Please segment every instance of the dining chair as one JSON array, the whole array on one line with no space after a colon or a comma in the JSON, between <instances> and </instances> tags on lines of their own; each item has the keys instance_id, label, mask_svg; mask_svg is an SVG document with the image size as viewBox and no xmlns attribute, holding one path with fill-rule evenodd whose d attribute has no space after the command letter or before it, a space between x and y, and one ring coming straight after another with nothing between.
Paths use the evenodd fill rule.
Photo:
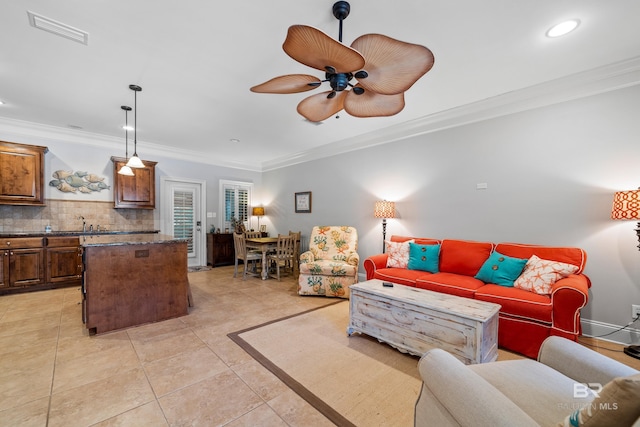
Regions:
<instances>
[{"instance_id":1,"label":"dining chair","mask_svg":"<svg viewBox=\"0 0 640 427\"><path fill-rule=\"evenodd\" d=\"M289 235L293 236L294 240L294 255L292 264L294 269L294 272L297 276L299 273L299 266L301 235L301 231L294 232L290 230Z\"/></svg>"},{"instance_id":2,"label":"dining chair","mask_svg":"<svg viewBox=\"0 0 640 427\"><path fill-rule=\"evenodd\" d=\"M293 275L294 239L293 235L285 235L279 234L276 246L275 253L267 255L268 264L274 266L276 270L276 275L274 276L270 268L269 277L276 277L280 282L280 269L289 269Z\"/></svg>"},{"instance_id":3,"label":"dining chair","mask_svg":"<svg viewBox=\"0 0 640 427\"><path fill-rule=\"evenodd\" d=\"M254 276L258 275L256 267L257 262L262 259L261 253L257 252L248 251L246 246L245 235L242 233L233 233L234 238L235 260L234 278L237 276L239 260L242 260L244 265L243 272L243 280L245 280L247 274ZM254 261L254 271L248 271L248 265L250 261Z\"/></svg>"},{"instance_id":4,"label":"dining chair","mask_svg":"<svg viewBox=\"0 0 640 427\"><path fill-rule=\"evenodd\" d=\"M245 231L245 238L258 238L262 237L261 232L257 231Z\"/></svg>"}]
</instances>

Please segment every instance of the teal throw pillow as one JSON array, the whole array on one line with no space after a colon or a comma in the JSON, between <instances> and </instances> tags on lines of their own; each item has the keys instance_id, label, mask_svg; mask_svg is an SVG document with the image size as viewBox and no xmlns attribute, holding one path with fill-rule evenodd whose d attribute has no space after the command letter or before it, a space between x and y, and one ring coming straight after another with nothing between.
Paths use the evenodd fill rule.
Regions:
<instances>
[{"instance_id":1,"label":"teal throw pillow","mask_svg":"<svg viewBox=\"0 0 640 427\"><path fill-rule=\"evenodd\" d=\"M476 278L486 283L491 283L503 286L510 287L514 287L514 282L521 274L528 260L511 257L504 255L494 251L481 267L475 277Z\"/></svg>"},{"instance_id":2,"label":"teal throw pillow","mask_svg":"<svg viewBox=\"0 0 640 427\"><path fill-rule=\"evenodd\" d=\"M409 259L407 267L410 270L419 270L434 273L438 272L439 257L440 249L440 244L430 245L426 245L413 243L409 243Z\"/></svg>"}]
</instances>

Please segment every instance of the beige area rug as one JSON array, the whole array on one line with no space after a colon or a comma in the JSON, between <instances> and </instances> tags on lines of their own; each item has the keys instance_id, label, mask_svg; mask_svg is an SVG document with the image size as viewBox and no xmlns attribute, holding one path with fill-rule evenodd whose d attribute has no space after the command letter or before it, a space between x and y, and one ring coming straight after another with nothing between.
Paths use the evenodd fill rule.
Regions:
<instances>
[{"instance_id":1,"label":"beige area rug","mask_svg":"<svg viewBox=\"0 0 640 427\"><path fill-rule=\"evenodd\" d=\"M355 334L350 338L346 332L349 310L349 301L341 301L334 304L230 334L228 336L334 423L339 426L412 426L415 402L420 391L421 383L417 369L418 358L400 352L367 336Z\"/></svg>"}]
</instances>

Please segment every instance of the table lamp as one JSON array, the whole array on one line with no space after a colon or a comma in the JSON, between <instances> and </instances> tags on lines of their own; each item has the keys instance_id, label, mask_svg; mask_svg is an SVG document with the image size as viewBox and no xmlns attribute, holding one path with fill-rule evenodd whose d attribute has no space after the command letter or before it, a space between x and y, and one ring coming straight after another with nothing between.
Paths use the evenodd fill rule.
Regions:
<instances>
[{"instance_id":1,"label":"table lamp","mask_svg":"<svg viewBox=\"0 0 640 427\"><path fill-rule=\"evenodd\" d=\"M260 217L265 215L265 211L264 207L253 207L252 210L252 215L258 217L258 231L260 231Z\"/></svg>"},{"instance_id":2,"label":"table lamp","mask_svg":"<svg viewBox=\"0 0 640 427\"><path fill-rule=\"evenodd\" d=\"M619 191L614 194L611 216L611 219L634 220L638 220L638 228L635 230L640 242L640 189L637 190L623 191ZM631 345L624 348L624 353L635 358L640 359L640 345ZM638 247L640 251L640 243Z\"/></svg>"},{"instance_id":3,"label":"table lamp","mask_svg":"<svg viewBox=\"0 0 640 427\"><path fill-rule=\"evenodd\" d=\"M384 201L376 201L374 208L374 218L382 218L383 242L383 253L385 253L386 226L386 218L395 218L395 202L383 200Z\"/></svg>"}]
</instances>

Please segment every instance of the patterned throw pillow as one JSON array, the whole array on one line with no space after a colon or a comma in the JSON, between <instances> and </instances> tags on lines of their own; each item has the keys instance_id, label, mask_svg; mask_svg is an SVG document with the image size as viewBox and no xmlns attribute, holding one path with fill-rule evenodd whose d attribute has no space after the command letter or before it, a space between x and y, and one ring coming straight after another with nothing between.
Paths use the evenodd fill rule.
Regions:
<instances>
[{"instance_id":1,"label":"patterned throw pillow","mask_svg":"<svg viewBox=\"0 0 640 427\"><path fill-rule=\"evenodd\" d=\"M514 287L544 295L551 293L552 285L559 280L568 276L578 271L579 267L571 264L542 259L533 254L528 261L521 275L514 281Z\"/></svg>"},{"instance_id":2,"label":"patterned throw pillow","mask_svg":"<svg viewBox=\"0 0 640 427\"><path fill-rule=\"evenodd\" d=\"M395 242L387 241L385 242L386 252L388 254L387 263L387 268L407 268L408 263L409 259L409 244L414 242L414 240L410 240L403 242Z\"/></svg>"}]
</instances>

